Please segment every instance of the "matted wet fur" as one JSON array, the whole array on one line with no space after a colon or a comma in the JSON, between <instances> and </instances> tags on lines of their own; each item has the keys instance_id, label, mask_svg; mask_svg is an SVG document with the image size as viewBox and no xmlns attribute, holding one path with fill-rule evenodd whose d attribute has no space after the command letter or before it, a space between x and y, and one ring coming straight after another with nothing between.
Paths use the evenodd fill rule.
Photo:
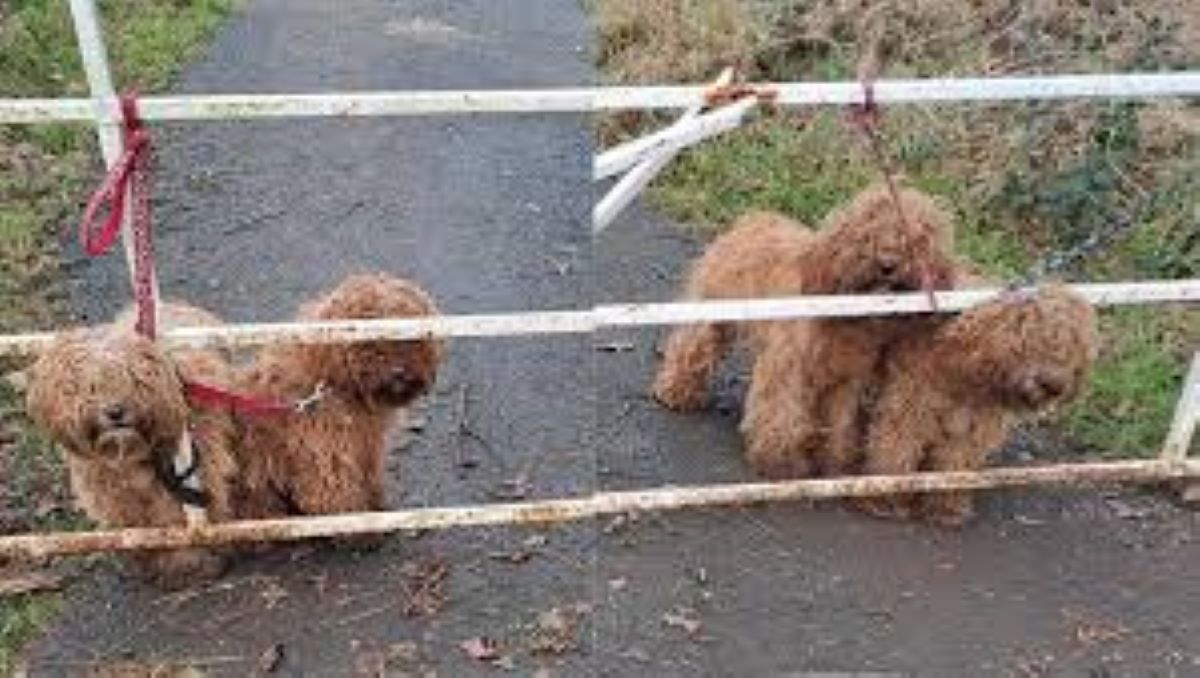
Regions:
<instances>
[{"instance_id":1,"label":"matted wet fur","mask_svg":"<svg viewBox=\"0 0 1200 678\"><path fill-rule=\"evenodd\" d=\"M912 316L900 318L822 319L750 323L700 323L677 328L670 337L653 389L656 399L674 410L692 410L704 405L713 373L739 333L754 352L753 371L741 427L746 443L748 461L758 473L771 477L804 477L817 474L837 475L854 469L863 438L862 413L881 377L881 357L888 346L907 333L928 331L935 320ZM952 219L929 197L913 189L901 189L898 196L905 218L901 222L888 189L878 184L860 193L847 205L827 217L823 228L815 232L779 214L757 212L745 215L711 244L691 270L684 295L688 299L748 298L811 294L878 293L953 288L955 273Z\"/></svg>"},{"instance_id":2,"label":"matted wet fur","mask_svg":"<svg viewBox=\"0 0 1200 678\"><path fill-rule=\"evenodd\" d=\"M1028 296L1007 295L968 310L929 335L907 337L898 344L889 360L885 385L870 424L865 472L872 474L902 474L920 471L961 471L982 469L989 454L1002 444L1015 423L1075 397L1085 386L1099 342L1095 311L1085 300L1063 286L1051 285ZM906 517L916 512L932 521L950 525L960 524L971 516L971 494L964 492L944 492L863 500L855 503L874 513Z\"/></svg>"},{"instance_id":3,"label":"matted wet fur","mask_svg":"<svg viewBox=\"0 0 1200 678\"><path fill-rule=\"evenodd\" d=\"M223 412L190 411L180 377L229 384L233 374L222 354L207 350L178 350L165 354L158 345L134 332L134 313L129 309L106 327L75 330L58 336L38 357L31 370L27 402L30 416L64 448L72 489L80 508L105 527L184 526L187 522L182 501L168 490L155 466L171 463L184 430L190 425L198 459L197 473L208 497L207 518L215 522L234 518L231 500L237 469L232 450L232 422ZM227 557L215 550L191 548L133 553L125 557L135 573L173 587L222 573ZM204 310L178 303L163 304L159 324L164 327L222 324L220 319Z\"/></svg>"},{"instance_id":4,"label":"matted wet fur","mask_svg":"<svg viewBox=\"0 0 1200 678\"><path fill-rule=\"evenodd\" d=\"M250 517L366 511L385 509L385 436L407 405L433 387L443 352L442 341L428 339L409 341L378 341L336 344L276 344L263 349L252 366L238 379L242 391L292 402L307 397L323 386L327 393L307 413L242 418L241 454L245 462L244 494L238 501ZM414 283L381 273L350 276L333 290L300 309L299 320L365 319L428 316L438 312L431 298Z\"/></svg>"}]
</instances>

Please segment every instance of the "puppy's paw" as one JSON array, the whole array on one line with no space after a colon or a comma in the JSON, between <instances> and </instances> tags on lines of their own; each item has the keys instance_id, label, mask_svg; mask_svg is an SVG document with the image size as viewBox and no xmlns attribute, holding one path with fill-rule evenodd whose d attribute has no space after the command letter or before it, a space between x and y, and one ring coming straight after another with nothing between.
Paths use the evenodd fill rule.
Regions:
<instances>
[{"instance_id":1,"label":"puppy's paw","mask_svg":"<svg viewBox=\"0 0 1200 678\"><path fill-rule=\"evenodd\" d=\"M689 383L685 380L675 378L670 374L664 372L659 375L654 384L651 393L652 397L659 403L669 409L680 412L691 412L703 409L707 401L707 389L700 385Z\"/></svg>"},{"instance_id":2,"label":"puppy's paw","mask_svg":"<svg viewBox=\"0 0 1200 678\"><path fill-rule=\"evenodd\" d=\"M389 535L385 534L360 534L333 538L328 542L331 547L358 553L368 553L381 550L387 544Z\"/></svg>"},{"instance_id":3,"label":"puppy's paw","mask_svg":"<svg viewBox=\"0 0 1200 678\"><path fill-rule=\"evenodd\" d=\"M960 528L970 521L974 515L972 500L969 494L952 492L941 495L929 495L924 498L920 511L923 519L930 524L945 528L953 529Z\"/></svg>"},{"instance_id":4,"label":"puppy's paw","mask_svg":"<svg viewBox=\"0 0 1200 678\"><path fill-rule=\"evenodd\" d=\"M876 518L896 520L908 520L912 518L914 513L913 498L906 495L897 495L893 496L863 497L847 499L847 505L856 510Z\"/></svg>"},{"instance_id":5,"label":"puppy's paw","mask_svg":"<svg viewBox=\"0 0 1200 678\"><path fill-rule=\"evenodd\" d=\"M130 570L137 577L166 589L179 589L213 580L224 574L230 565L229 558L221 554L201 549L185 549L145 554L134 556L129 560Z\"/></svg>"},{"instance_id":6,"label":"puppy's paw","mask_svg":"<svg viewBox=\"0 0 1200 678\"><path fill-rule=\"evenodd\" d=\"M764 478L771 480L782 480L810 478L815 476L815 469L811 459L805 454L793 454L789 455L775 454L769 455L751 453L748 457L748 461L755 473Z\"/></svg>"}]
</instances>

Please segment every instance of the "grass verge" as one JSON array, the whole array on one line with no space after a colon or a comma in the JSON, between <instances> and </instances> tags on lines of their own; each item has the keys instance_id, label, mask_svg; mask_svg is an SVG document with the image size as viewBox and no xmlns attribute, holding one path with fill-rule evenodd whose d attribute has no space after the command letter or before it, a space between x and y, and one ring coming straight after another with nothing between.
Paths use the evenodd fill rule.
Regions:
<instances>
[{"instance_id":1,"label":"grass verge","mask_svg":"<svg viewBox=\"0 0 1200 678\"><path fill-rule=\"evenodd\" d=\"M1184 101L1145 104L1123 102L893 107L885 112L886 140L898 169L913 184L940 197L959 217L959 249L984 269L1002 278L1026 271L1033 264L1132 214L1134 226L1102 254L1076 263L1061 273L1069 279L1107 280L1200 277L1200 110ZM708 80L725 65L737 65L748 78L764 80L820 80L855 78L861 54L873 54L888 77L908 77L1185 69L1200 65L1200 16L1185 10L1186 0L1148 0L1143 3L1077 3L1070 0L960 3L944 0L892 2L769 0L745 1L593 0L592 9L599 27L598 66L612 83L660 83ZM743 129L685 153L649 192L652 200L673 217L700 231L715 232L746 208L776 209L811 224L880 175L860 137L847 125L842 112L792 109L761 117ZM1200 346L1200 313L1184 308L1153 307L1105 312L1103 322L1105 345L1089 392L1057 420L1073 448L1110 456L1143 456L1156 452L1164 435L1191 351ZM623 114L600 120L598 135L604 146L662 122L654 116Z\"/></svg>"},{"instance_id":2,"label":"grass verge","mask_svg":"<svg viewBox=\"0 0 1200 678\"><path fill-rule=\"evenodd\" d=\"M62 323L68 315L60 270L59 234L77 215L89 181L95 178L100 168L93 128L88 126L42 125L0 127L0 331L8 333L50 328ZM234 7L237 0L108 0L100 5L115 81L148 93L167 86L180 65L192 57ZM61 460L48 442L31 429L24 417L19 379L7 377L0 381L0 499L0 527L5 532L74 527L81 519L71 512ZM0 91L4 97L86 96L88 90L77 51L67 3L62 0L0 0ZM0 675L10 675L21 646L51 618L58 606L58 593L24 595L0 599ZM22 365L0 362L0 376Z\"/></svg>"}]
</instances>

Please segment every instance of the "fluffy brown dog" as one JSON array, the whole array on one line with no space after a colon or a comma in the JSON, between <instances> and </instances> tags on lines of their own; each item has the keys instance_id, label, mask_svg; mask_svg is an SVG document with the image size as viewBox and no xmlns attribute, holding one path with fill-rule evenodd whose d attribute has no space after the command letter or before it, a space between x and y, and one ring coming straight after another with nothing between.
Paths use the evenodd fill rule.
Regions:
<instances>
[{"instance_id":1,"label":"fluffy brown dog","mask_svg":"<svg viewBox=\"0 0 1200 678\"><path fill-rule=\"evenodd\" d=\"M244 418L240 448L245 470L244 492L238 503L248 517L381 510L385 505L385 435L405 406L427 391L434 382L442 354L442 342L429 339L417 341L380 341L340 344L289 344L267 347L240 380L242 391L291 402L302 400L319 391L323 394L309 411L275 416ZM350 276L332 291L300 310L301 320L363 319L426 316L438 313L431 298L412 282L380 274Z\"/></svg>"},{"instance_id":2,"label":"fluffy brown dog","mask_svg":"<svg viewBox=\"0 0 1200 678\"><path fill-rule=\"evenodd\" d=\"M899 292L954 287L955 262L952 257L952 219L929 198L916 190L902 189L898 196L904 219L898 219L897 206L884 186L873 186L827 218L824 228L815 233L780 215L756 212L740 219L731 230L712 243L690 272L685 294L688 299L741 298L815 294ZM881 375L880 360L885 348L907 333L929 326L930 321L912 317L891 319L819 319L747 324L743 333L756 356L741 429L746 440L748 461L759 473L773 477L802 477L818 473L838 475L852 468L862 441L861 413ZM654 387L655 398L672 409L693 410L704 403L711 376L738 333L731 323L708 323L681 327L671 335Z\"/></svg>"},{"instance_id":3,"label":"fluffy brown dog","mask_svg":"<svg viewBox=\"0 0 1200 678\"><path fill-rule=\"evenodd\" d=\"M889 362L885 385L870 427L865 472L875 474L900 474L921 471L955 471L980 469L990 453L1002 444L1014 423L1075 397L1084 386L1097 353L1098 336L1095 312L1085 300L1062 286L1048 286L1029 296L1006 296L970 309L927 336L909 336L896 347ZM861 502L864 507L876 513L904 517L917 510L933 521L951 525L963 523L971 514L971 496L963 491L914 496L900 496Z\"/></svg>"},{"instance_id":4,"label":"fluffy brown dog","mask_svg":"<svg viewBox=\"0 0 1200 678\"><path fill-rule=\"evenodd\" d=\"M31 370L27 399L30 416L65 448L72 489L83 511L107 527L178 526L188 523L186 500L203 502L209 520L220 521L233 518L231 499L236 472L232 448L232 421L221 413L189 411L181 379L196 379L211 383L230 383L232 372L221 354L200 350L177 351L168 355L153 342L133 332L133 312L125 312L110 326L62 334L41 354ZM137 553L127 559L137 573L172 587L193 579L217 576L225 567L225 557L203 548ZM180 479L173 462L180 439L190 428L195 468L206 502L180 488ZM180 304L164 304L161 317L162 326L221 324L221 320L202 310Z\"/></svg>"}]
</instances>

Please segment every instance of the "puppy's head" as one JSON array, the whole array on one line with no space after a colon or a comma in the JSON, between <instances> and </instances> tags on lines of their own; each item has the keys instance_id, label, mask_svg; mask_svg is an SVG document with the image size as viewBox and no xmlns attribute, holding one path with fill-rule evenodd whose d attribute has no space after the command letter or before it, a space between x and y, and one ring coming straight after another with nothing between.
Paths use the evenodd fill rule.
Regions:
<instances>
[{"instance_id":1,"label":"puppy's head","mask_svg":"<svg viewBox=\"0 0 1200 678\"><path fill-rule=\"evenodd\" d=\"M926 289L950 289L954 287L953 230L951 217L927 196L913 189L901 188L895 201L886 186L873 186L860 193L854 200L828 217L814 249L813 265L805 267L805 292L817 294L872 294L910 292Z\"/></svg>"},{"instance_id":2,"label":"puppy's head","mask_svg":"<svg viewBox=\"0 0 1200 678\"><path fill-rule=\"evenodd\" d=\"M328 386L356 396L375 406L400 407L427 392L435 381L443 350L442 342L434 339L407 340L387 340L340 344L311 345L306 348L309 370ZM411 282L382 274L350 276L331 292L302 309L301 318L307 320L376 319L430 316L438 312L429 296Z\"/></svg>"},{"instance_id":3,"label":"puppy's head","mask_svg":"<svg viewBox=\"0 0 1200 678\"><path fill-rule=\"evenodd\" d=\"M31 369L27 403L30 416L72 454L91 460L114 465L152 461L158 454L171 454L186 425L188 411L180 381L172 365L154 343L130 331L110 328L105 330L80 330L60 335L39 357Z\"/></svg>"},{"instance_id":4,"label":"puppy's head","mask_svg":"<svg viewBox=\"0 0 1200 678\"><path fill-rule=\"evenodd\" d=\"M957 352L962 356L963 377L971 384L974 392L1018 411L1037 412L1076 397L1084 388L1097 355L1099 339L1095 310L1085 300L1062 286L1047 286L1030 295L1002 297L967 311L946 326Z\"/></svg>"}]
</instances>

